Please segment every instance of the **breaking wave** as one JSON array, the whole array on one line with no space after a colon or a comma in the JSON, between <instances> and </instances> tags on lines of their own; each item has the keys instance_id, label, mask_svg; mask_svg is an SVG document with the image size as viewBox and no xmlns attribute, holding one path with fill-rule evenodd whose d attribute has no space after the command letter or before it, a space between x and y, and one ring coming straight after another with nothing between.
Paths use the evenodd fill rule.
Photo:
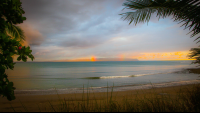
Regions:
<instances>
[{"instance_id":1,"label":"breaking wave","mask_svg":"<svg viewBox=\"0 0 200 113\"><path fill-rule=\"evenodd\" d=\"M140 74L132 75L118 76L108 76L94 77L86 77L82 79L106 79L119 78L123 78L132 77L136 77L150 75L163 74L171 73L173 72L168 72L166 73L158 73L144 74Z\"/></svg>"}]
</instances>

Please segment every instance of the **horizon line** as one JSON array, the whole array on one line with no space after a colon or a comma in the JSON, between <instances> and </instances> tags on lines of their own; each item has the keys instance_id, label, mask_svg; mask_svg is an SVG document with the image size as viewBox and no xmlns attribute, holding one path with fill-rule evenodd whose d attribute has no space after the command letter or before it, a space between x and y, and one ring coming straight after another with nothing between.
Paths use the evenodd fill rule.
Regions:
<instances>
[{"instance_id":1,"label":"horizon line","mask_svg":"<svg viewBox=\"0 0 200 113\"><path fill-rule=\"evenodd\" d=\"M125 62L123 61L26 61L29 62ZM185 59L181 59L179 60L136 60L139 61L192 61L196 59L190 59L192 60L188 59L190 60ZM13 63L22 62L24 61L16 61ZM132 61L124 61L127 62L134 62ZM25 63L26 62L24 62L24 63Z\"/></svg>"}]
</instances>

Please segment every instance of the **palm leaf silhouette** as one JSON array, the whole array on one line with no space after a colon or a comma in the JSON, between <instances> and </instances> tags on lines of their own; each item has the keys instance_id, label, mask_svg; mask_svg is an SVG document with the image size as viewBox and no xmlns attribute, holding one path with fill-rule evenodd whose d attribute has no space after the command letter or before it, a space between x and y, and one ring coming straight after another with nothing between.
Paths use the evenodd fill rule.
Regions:
<instances>
[{"instance_id":1,"label":"palm leaf silhouette","mask_svg":"<svg viewBox=\"0 0 200 113\"><path fill-rule=\"evenodd\" d=\"M157 13L158 20L161 18L165 18L168 16L173 15L173 17L174 21L178 21L180 23L184 23L180 26L185 26L184 30L185 29L189 28L190 32L187 34L192 33L190 36L191 38L199 34L200 30L200 1L198 0L128 0L122 5L126 7L123 9L130 9L134 11L135 12L128 12L120 14L121 16L122 14L122 19L129 21L129 23L130 25L133 21L135 25L140 22L149 22L150 18L153 13ZM200 42L200 40L198 40L200 37L199 35L194 41Z\"/></svg>"},{"instance_id":2,"label":"palm leaf silhouette","mask_svg":"<svg viewBox=\"0 0 200 113\"><path fill-rule=\"evenodd\" d=\"M21 41L21 42L25 41L25 38L23 30L18 26L8 23L6 29L5 30L6 34L10 36L12 38L16 38L16 39Z\"/></svg>"}]
</instances>

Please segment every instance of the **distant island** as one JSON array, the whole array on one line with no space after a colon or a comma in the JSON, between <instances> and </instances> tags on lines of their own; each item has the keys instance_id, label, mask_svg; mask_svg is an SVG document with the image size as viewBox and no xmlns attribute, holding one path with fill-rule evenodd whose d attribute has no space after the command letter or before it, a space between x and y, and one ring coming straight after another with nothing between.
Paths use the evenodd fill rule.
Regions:
<instances>
[{"instance_id":1,"label":"distant island","mask_svg":"<svg viewBox=\"0 0 200 113\"><path fill-rule=\"evenodd\" d=\"M96 58L96 61L140 61L137 59L125 58L121 59L117 58Z\"/></svg>"}]
</instances>

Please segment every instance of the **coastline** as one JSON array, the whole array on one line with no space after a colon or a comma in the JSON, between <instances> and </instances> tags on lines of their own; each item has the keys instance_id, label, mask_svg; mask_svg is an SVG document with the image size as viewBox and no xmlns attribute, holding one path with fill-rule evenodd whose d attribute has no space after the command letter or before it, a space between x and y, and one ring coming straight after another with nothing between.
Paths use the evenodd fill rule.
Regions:
<instances>
[{"instance_id":1,"label":"coastline","mask_svg":"<svg viewBox=\"0 0 200 113\"><path fill-rule=\"evenodd\" d=\"M110 87L94 88L87 88L67 89L59 89L43 90L15 90L15 94L16 96L20 95L18 96L39 95L49 95L66 94L80 94L90 92L96 93L107 92L111 92L111 91L115 92L126 91L142 89L160 88L161 88L177 86L187 85L194 84L200 84L200 80L189 80L187 81L178 81L174 82L158 83L151 84L135 85L119 86Z\"/></svg>"},{"instance_id":2,"label":"coastline","mask_svg":"<svg viewBox=\"0 0 200 113\"><path fill-rule=\"evenodd\" d=\"M77 92L67 92L64 90L54 90L47 92L49 91L44 90L43 93L35 91L29 91L21 92L15 91L15 93L16 99L12 101L8 101L5 97L0 99L0 111L2 112L25 111L52 111L51 107L49 106L49 102L50 103L55 106L59 106L61 102L65 99L65 100L72 101L76 103L81 101L82 99L86 99L88 95L89 100L93 101L98 100L106 101L106 99L112 95L116 100L117 101L121 101L124 97L128 98L132 98L136 96L138 97L136 98L142 98L144 95L148 97L148 96L152 95L152 91L154 95L169 95L173 97L177 96L178 92L182 89L183 92L189 89L193 88L194 84L200 84L200 80L196 79L198 80L185 81L173 82L169 83L149 84L144 85L140 86L126 86L126 88L122 87L117 87L111 88L113 87L106 88L102 88L102 90L99 90L98 88L90 90L84 89L84 93L83 94L83 89L81 89ZM200 74L200 68L191 68L189 69L183 69L191 73ZM39 95L37 94L40 93Z\"/></svg>"},{"instance_id":3,"label":"coastline","mask_svg":"<svg viewBox=\"0 0 200 113\"><path fill-rule=\"evenodd\" d=\"M168 87L177 86L193 84L200 84L200 79L195 79L197 80L178 81L171 82L159 83L154 83L134 85L119 86L109 87L97 87L89 88L85 87L84 89L82 88L78 88L62 89L58 89L40 90L15 90L15 95L47 95L64 94L68 94L83 93L84 90L84 93L88 92L88 91L96 93L101 92L111 92L113 88L113 91L126 91L130 90L145 89L151 89L153 87L157 88L162 87ZM200 68L189 68L176 72L173 73L187 73L200 74Z\"/></svg>"}]
</instances>

